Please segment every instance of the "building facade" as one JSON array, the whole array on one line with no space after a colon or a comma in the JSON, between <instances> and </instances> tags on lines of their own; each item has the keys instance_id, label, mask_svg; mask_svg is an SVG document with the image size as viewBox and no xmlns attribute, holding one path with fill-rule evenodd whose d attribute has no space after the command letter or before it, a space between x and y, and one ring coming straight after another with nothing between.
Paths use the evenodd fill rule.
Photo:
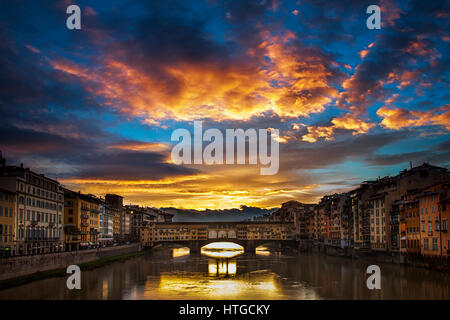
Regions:
<instances>
[{"instance_id":1,"label":"building facade","mask_svg":"<svg viewBox=\"0 0 450 320\"><path fill-rule=\"evenodd\" d=\"M102 246L109 245L113 244L113 225L114 213L104 200L105 199L100 199L99 208L100 213L99 216L99 226L100 230L99 241Z\"/></svg>"},{"instance_id":2,"label":"building facade","mask_svg":"<svg viewBox=\"0 0 450 320\"><path fill-rule=\"evenodd\" d=\"M6 257L14 255L15 246L15 226L16 216L15 207L16 201L15 196L17 195L13 192L0 188L0 257Z\"/></svg>"},{"instance_id":3,"label":"building facade","mask_svg":"<svg viewBox=\"0 0 450 320\"><path fill-rule=\"evenodd\" d=\"M292 235L295 228L294 223L284 222L250 222L207 222L203 223L189 222L170 223L162 222L151 222L141 230L141 244L144 246L151 246L158 242L179 242L196 240L200 241L207 240L218 240L222 239L233 240L296 240Z\"/></svg>"},{"instance_id":4,"label":"building facade","mask_svg":"<svg viewBox=\"0 0 450 320\"><path fill-rule=\"evenodd\" d=\"M141 207L137 205L129 205L125 207L125 211L126 210L130 218L130 226L131 230L130 235L130 241L135 242L139 242L141 233L140 230L148 224L157 220L157 213L151 208L145 207Z\"/></svg>"},{"instance_id":5,"label":"building facade","mask_svg":"<svg viewBox=\"0 0 450 320\"><path fill-rule=\"evenodd\" d=\"M32 171L28 168L24 168L22 164L19 166L7 166L5 159L0 156L1 165L0 170L0 188L5 190L14 194L14 206L9 214L13 213L14 219L13 230L9 233L9 227L10 223L8 223L8 240L11 235L14 243L10 248L12 255L24 255L57 252L64 250L63 239L63 207L64 195L59 182Z\"/></svg>"},{"instance_id":6,"label":"building facade","mask_svg":"<svg viewBox=\"0 0 450 320\"><path fill-rule=\"evenodd\" d=\"M123 236L125 232L124 227L125 221L124 214L123 201L123 197L115 194L106 194L105 199L106 206L109 207L113 215L113 238L114 242L123 242L124 240Z\"/></svg>"},{"instance_id":7,"label":"building facade","mask_svg":"<svg viewBox=\"0 0 450 320\"><path fill-rule=\"evenodd\" d=\"M64 195L65 199L64 208L64 215L65 241L67 250L72 250L86 247L99 246L100 225L100 206L101 200L93 195L88 195L66 189L64 189Z\"/></svg>"}]
</instances>

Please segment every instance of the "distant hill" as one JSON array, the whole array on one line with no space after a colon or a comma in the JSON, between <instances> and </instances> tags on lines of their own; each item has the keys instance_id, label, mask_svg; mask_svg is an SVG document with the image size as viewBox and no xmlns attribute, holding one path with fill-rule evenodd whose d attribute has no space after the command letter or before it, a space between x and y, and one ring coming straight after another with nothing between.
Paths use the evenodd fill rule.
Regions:
<instances>
[{"instance_id":1,"label":"distant hill","mask_svg":"<svg viewBox=\"0 0 450 320\"><path fill-rule=\"evenodd\" d=\"M216 210L212 210L208 209L204 210L184 209L179 209L171 207L165 208L159 208L162 210L169 213L174 214L173 222L183 222L206 221L243 221L255 217L259 217L264 215L269 214L277 210L279 208L264 209L256 207L251 207L243 205L239 208Z\"/></svg>"}]
</instances>

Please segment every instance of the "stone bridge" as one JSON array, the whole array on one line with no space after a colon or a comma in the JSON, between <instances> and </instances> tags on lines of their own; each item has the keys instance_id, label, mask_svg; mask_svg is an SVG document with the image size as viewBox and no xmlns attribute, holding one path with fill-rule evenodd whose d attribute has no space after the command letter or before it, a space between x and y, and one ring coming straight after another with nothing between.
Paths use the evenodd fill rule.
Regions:
<instances>
[{"instance_id":1,"label":"stone bridge","mask_svg":"<svg viewBox=\"0 0 450 320\"><path fill-rule=\"evenodd\" d=\"M293 223L277 222L253 222L246 221L242 222L180 222L176 223L164 222L157 222L151 223L141 231L141 245L148 247L153 247L160 244L167 243L179 244L188 247L192 253L199 253L202 247L214 242L231 242L239 245L243 247L245 253L254 253L256 248L261 245L271 243L276 243L279 247L288 246L297 248L297 243L294 234L295 229Z\"/></svg>"}]
</instances>

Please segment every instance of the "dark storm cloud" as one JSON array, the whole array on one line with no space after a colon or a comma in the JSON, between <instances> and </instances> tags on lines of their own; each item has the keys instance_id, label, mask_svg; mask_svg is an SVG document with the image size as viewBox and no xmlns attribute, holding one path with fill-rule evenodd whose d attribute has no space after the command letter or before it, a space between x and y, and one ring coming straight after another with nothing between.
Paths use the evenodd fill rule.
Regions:
<instances>
[{"instance_id":1,"label":"dark storm cloud","mask_svg":"<svg viewBox=\"0 0 450 320\"><path fill-rule=\"evenodd\" d=\"M18 164L22 158L32 154L33 160L50 160L65 166L69 165L73 168L70 172L59 174L60 178L80 178L130 180L130 178L138 180L148 180L197 173L197 170L189 169L182 166L167 164L166 160L168 156L168 152L149 152L107 149L103 143L90 138L64 137L60 135L3 125L0 129L0 149L7 158L9 164ZM121 140L110 135L109 140L116 144L120 144ZM45 171L53 173L53 168L49 167ZM133 142L127 139L126 143Z\"/></svg>"},{"instance_id":2,"label":"dark storm cloud","mask_svg":"<svg viewBox=\"0 0 450 320\"><path fill-rule=\"evenodd\" d=\"M298 145L293 144L280 151L280 169L287 168L287 170L298 169L304 170L309 169L314 169L325 168L334 165L343 163L347 160L354 159L363 159L376 152L377 150L394 142L405 139L410 134L407 132L400 132L394 136L387 133L368 135L362 135L353 137L340 141L326 141L318 143L312 146L308 146L308 143L302 143Z\"/></svg>"},{"instance_id":3,"label":"dark storm cloud","mask_svg":"<svg viewBox=\"0 0 450 320\"><path fill-rule=\"evenodd\" d=\"M365 159L371 165L383 166L399 164L400 163L407 163L414 160L416 163L418 159L423 159L427 157L422 150L418 152L413 152L396 154L384 155L374 155Z\"/></svg>"},{"instance_id":4,"label":"dark storm cloud","mask_svg":"<svg viewBox=\"0 0 450 320\"><path fill-rule=\"evenodd\" d=\"M93 179L118 180L130 180L131 176L133 180L156 180L168 177L172 177L182 175L194 174L199 171L176 165L165 163L165 155L158 153L147 152L125 151L104 152L100 151L95 153L80 157L76 157L75 163L83 163L82 168L74 177L80 178Z\"/></svg>"},{"instance_id":5,"label":"dark storm cloud","mask_svg":"<svg viewBox=\"0 0 450 320\"><path fill-rule=\"evenodd\" d=\"M3 151L10 152L14 154L32 153L35 154L43 153L47 154L65 152L73 150L74 148L81 149L89 145L88 141L79 140L62 137L63 136L27 129L19 128L8 125L2 125L0 128L0 147Z\"/></svg>"},{"instance_id":6,"label":"dark storm cloud","mask_svg":"<svg viewBox=\"0 0 450 320\"><path fill-rule=\"evenodd\" d=\"M450 145L449 140L445 142L439 143L437 145L433 145L426 149L418 151L401 153L393 154L374 154L366 157L366 161L371 165L382 166L396 165L402 163L409 163L411 160L415 166L416 165L426 161L435 165L448 166L450 163Z\"/></svg>"}]
</instances>

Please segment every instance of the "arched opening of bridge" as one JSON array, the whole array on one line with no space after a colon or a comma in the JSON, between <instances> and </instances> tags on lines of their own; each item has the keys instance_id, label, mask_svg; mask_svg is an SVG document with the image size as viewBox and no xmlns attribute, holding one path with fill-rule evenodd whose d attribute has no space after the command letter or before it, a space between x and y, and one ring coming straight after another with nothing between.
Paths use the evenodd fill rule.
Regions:
<instances>
[{"instance_id":1,"label":"arched opening of bridge","mask_svg":"<svg viewBox=\"0 0 450 320\"><path fill-rule=\"evenodd\" d=\"M190 248L185 246L181 244L173 243L160 243L153 247L153 250L171 250L168 252L170 252L173 258L177 258L185 256L189 256L190 252Z\"/></svg>"},{"instance_id":2,"label":"arched opening of bridge","mask_svg":"<svg viewBox=\"0 0 450 320\"><path fill-rule=\"evenodd\" d=\"M201 254L205 255L212 258L223 259L227 259L232 258L244 253L244 248L240 245L230 242L214 242L209 244L202 247L201 250Z\"/></svg>"},{"instance_id":3,"label":"arched opening of bridge","mask_svg":"<svg viewBox=\"0 0 450 320\"><path fill-rule=\"evenodd\" d=\"M266 242L268 243L263 243L256 247L255 252L256 255L265 256L267 256L277 254L281 251L281 245L280 243L272 242Z\"/></svg>"},{"instance_id":4,"label":"arched opening of bridge","mask_svg":"<svg viewBox=\"0 0 450 320\"><path fill-rule=\"evenodd\" d=\"M257 247L256 246L255 253L256 255L265 256L269 256L271 253L271 251L269 247L265 245L261 245Z\"/></svg>"}]
</instances>

